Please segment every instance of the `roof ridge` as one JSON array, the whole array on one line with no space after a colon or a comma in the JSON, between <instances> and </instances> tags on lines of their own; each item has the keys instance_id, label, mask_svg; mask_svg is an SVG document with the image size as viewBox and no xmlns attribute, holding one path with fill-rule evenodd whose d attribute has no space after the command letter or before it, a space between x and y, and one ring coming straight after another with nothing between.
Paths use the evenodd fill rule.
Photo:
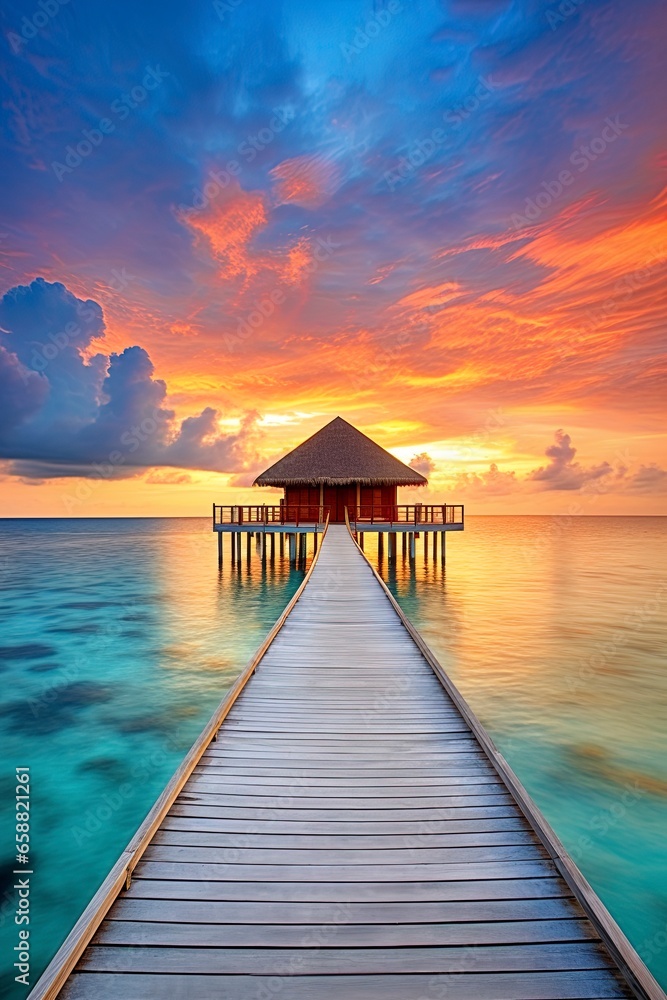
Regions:
<instances>
[{"instance_id":1,"label":"roof ridge","mask_svg":"<svg viewBox=\"0 0 667 1000\"><path fill-rule=\"evenodd\" d=\"M375 441L344 418L338 415L275 462L255 479L254 485L267 486L278 486L297 483L313 485L319 484L338 485L360 482L371 485L424 485L428 481L421 474L402 462Z\"/></svg>"}]
</instances>

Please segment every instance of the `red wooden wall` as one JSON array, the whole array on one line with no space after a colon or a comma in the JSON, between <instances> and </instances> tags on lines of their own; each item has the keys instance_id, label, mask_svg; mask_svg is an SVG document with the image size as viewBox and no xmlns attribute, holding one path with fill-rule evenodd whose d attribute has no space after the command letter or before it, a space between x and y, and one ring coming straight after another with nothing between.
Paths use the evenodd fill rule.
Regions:
<instances>
[{"instance_id":1,"label":"red wooden wall","mask_svg":"<svg viewBox=\"0 0 667 1000\"><path fill-rule=\"evenodd\" d=\"M345 507L354 508L357 504L357 487L355 483L347 486L325 486L323 493L324 506L330 508L330 520L334 523L342 523L345 519ZM395 486L372 487L362 486L360 490L360 503L366 510L362 512L365 516L370 516L372 507L374 516L378 519L382 516L380 508L389 508L397 503L397 490ZM320 502L320 487L297 486L285 488L285 502L288 507L298 506L303 509L301 516L306 516L305 507L317 508ZM387 509L385 515L390 516Z\"/></svg>"}]
</instances>

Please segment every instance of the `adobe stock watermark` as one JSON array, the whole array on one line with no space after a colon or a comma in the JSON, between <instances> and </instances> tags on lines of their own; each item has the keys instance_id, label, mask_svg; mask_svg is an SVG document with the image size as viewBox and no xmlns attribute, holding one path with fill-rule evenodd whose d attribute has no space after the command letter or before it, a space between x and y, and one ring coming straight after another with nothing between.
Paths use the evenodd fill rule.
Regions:
<instances>
[{"instance_id":1,"label":"adobe stock watermark","mask_svg":"<svg viewBox=\"0 0 667 1000\"><path fill-rule=\"evenodd\" d=\"M341 42L340 50L348 64L390 25L396 14L404 9L401 0L389 0L386 7L379 9L364 25L357 28L351 42Z\"/></svg>"},{"instance_id":2,"label":"adobe stock watermark","mask_svg":"<svg viewBox=\"0 0 667 1000\"><path fill-rule=\"evenodd\" d=\"M106 462L92 462L87 466L89 473L82 482L78 483L73 493L62 493L61 498L68 515L72 514L73 510L89 499L102 482L106 482L115 478L117 470L132 463L128 461L128 454L132 454L164 425L164 419L157 406L153 412L121 434L119 440L126 450L125 453L116 448L108 454Z\"/></svg>"},{"instance_id":3,"label":"adobe stock watermark","mask_svg":"<svg viewBox=\"0 0 667 1000\"><path fill-rule=\"evenodd\" d=\"M47 342L38 342L33 346L29 366L22 366L22 377L25 384L29 381L30 372L44 373L50 364L68 347L81 336L81 326L78 322L69 321L62 330L51 332L47 335ZM108 285L111 290L118 293L122 292L133 281L137 280L136 276L128 273L124 266L119 269L112 269ZM76 313L80 320L84 322L96 318L96 311L84 302L78 301L76 307Z\"/></svg>"},{"instance_id":4,"label":"adobe stock watermark","mask_svg":"<svg viewBox=\"0 0 667 1000\"><path fill-rule=\"evenodd\" d=\"M161 69L159 64L155 67L147 67L141 82L122 94L111 103L110 112L117 120L110 117L103 117L98 122L97 127L81 129L82 137L78 142L66 145L62 161L54 160L50 165L60 183L65 176L71 173L91 156L95 149L101 146L105 138L116 131L117 122L123 122L146 101L150 93L156 90L171 73Z\"/></svg>"},{"instance_id":5,"label":"adobe stock watermark","mask_svg":"<svg viewBox=\"0 0 667 1000\"><path fill-rule=\"evenodd\" d=\"M19 54L25 44L35 38L57 15L62 7L68 4L71 0L38 0L37 7L30 16L26 15L22 19L19 31L7 33L7 39L14 54Z\"/></svg>"},{"instance_id":6,"label":"adobe stock watermark","mask_svg":"<svg viewBox=\"0 0 667 1000\"><path fill-rule=\"evenodd\" d=\"M213 0L213 8L221 21L224 21L227 14L232 13L240 7L247 0Z\"/></svg>"},{"instance_id":7,"label":"adobe stock watermark","mask_svg":"<svg viewBox=\"0 0 667 1000\"><path fill-rule=\"evenodd\" d=\"M476 945L468 945L461 949L456 949L459 956L456 961L452 961L452 968L446 973L440 973L431 977L428 982L428 996L419 996L418 1000L443 1000L451 996L452 987L458 990L461 980L462 974L473 972L484 953L484 949Z\"/></svg>"},{"instance_id":8,"label":"adobe stock watermark","mask_svg":"<svg viewBox=\"0 0 667 1000\"><path fill-rule=\"evenodd\" d=\"M223 344L226 349L231 352L255 334L274 313L277 307L283 304L286 299L286 294L282 287L278 286L271 291L257 300L252 308L239 320L235 332L227 333L223 338ZM317 237L310 261L302 268L306 273L314 274L319 268L341 245L335 242L330 237Z\"/></svg>"},{"instance_id":9,"label":"adobe stock watermark","mask_svg":"<svg viewBox=\"0 0 667 1000\"><path fill-rule=\"evenodd\" d=\"M640 957L650 968L653 959L661 955L667 947L667 922L649 939L645 939L643 943L638 949Z\"/></svg>"},{"instance_id":10,"label":"adobe stock watermark","mask_svg":"<svg viewBox=\"0 0 667 1000\"><path fill-rule=\"evenodd\" d=\"M145 782L157 773L164 773L169 764L174 751L182 752L180 741L184 735L182 725L172 735L165 738L163 745L139 758L133 766L127 781L121 782L101 795L98 799L90 803L84 814L78 817L78 822L69 829L78 848L96 835L136 795L137 791L145 791Z\"/></svg>"},{"instance_id":11,"label":"adobe stock watermark","mask_svg":"<svg viewBox=\"0 0 667 1000\"><path fill-rule=\"evenodd\" d=\"M230 159L221 167L209 170L201 188L195 189L191 206L179 205L178 210L182 215L187 215L204 209L223 192L228 188L234 178L239 176L244 166L239 159ZM296 116L292 108L275 109L269 122L255 133L247 136L236 147L237 156L248 164L252 163L259 154L265 150Z\"/></svg>"},{"instance_id":12,"label":"adobe stock watermark","mask_svg":"<svg viewBox=\"0 0 667 1000\"><path fill-rule=\"evenodd\" d=\"M275 1000L281 993L284 1000L290 998L290 985L307 963L312 964L323 948L330 947L342 928L352 924L351 904L347 902L337 902L331 916L331 922L308 929L304 928L304 933L298 944L298 949L288 958L277 960L274 974L264 979L255 992L255 1000Z\"/></svg>"},{"instance_id":13,"label":"adobe stock watermark","mask_svg":"<svg viewBox=\"0 0 667 1000\"><path fill-rule=\"evenodd\" d=\"M383 178L391 192L408 180L435 155L436 151L447 142L449 134L445 128L439 126L432 129L430 133L413 143L407 153L399 158L394 166L384 173ZM452 129L458 129L478 110L497 88L490 76L479 79L477 85L457 106L450 108L442 114L443 121Z\"/></svg>"},{"instance_id":14,"label":"adobe stock watermark","mask_svg":"<svg viewBox=\"0 0 667 1000\"><path fill-rule=\"evenodd\" d=\"M469 459L473 460L477 458L479 449L488 446L499 431L507 429L508 423L507 418L501 407L487 410L483 422L474 433L467 443L461 446L460 451L461 460Z\"/></svg>"},{"instance_id":15,"label":"adobe stock watermark","mask_svg":"<svg viewBox=\"0 0 667 1000\"><path fill-rule=\"evenodd\" d=\"M392 340L390 344L375 355L373 361L364 365L362 369L356 367L350 374L350 384L355 391L360 391L368 387L370 377L383 374L389 365L393 365L398 359L404 348L411 344L413 335L404 327Z\"/></svg>"},{"instance_id":16,"label":"adobe stock watermark","mask_svg":"<svg viewBox=\"0 0 667 1000\"><path fill-rule=\"evenodd\" d=\"M556 178L542 182L540 191L526 199L523 214L515 213L510 218L509 228L516 231L529 226L540 218L545 210L561 197L564 193L576 181L576 174L568 169L562 169ZM629 124L622 122L618 113L614 118L608 117L604 120L604 125L599 135L574 150L569 157L569 163L576 168L578 174L582 174L601 156L605 153L610 145L615 142L624 131L629 128Z\"/></svg>"},{"instance_id":17,"label":"adobe stock watermark","mask_svg":"<svg viewBox=\"0 0 667 1000\"><path fill-rule=\"evenodd\" d=\"M561 349L561 356L566 357L572 354L575 345L586 343L586 338L603 326L618 310L624 301L631 297L639 290L647 285L667 263L667 253L664 247L657 251L651 251L641 266L617 280L614 286L614 293L607 298L598 306L587 310L584 323L573 332Z\"/></svg>"},{"instance_id":18,"label":"adobe stock watermark","mask_svg":"<svg viewBox=\"0 0 667 1000\"><path fill-rule=\"evenodd\" d=\"M554 31L563 23L568 19L581 7L585 0L561 0L557 7L546 10L546 19L552 31Z\"/></svg>"},{"instance_id":19,"label":"adobe stock watermark","mask_svg":"<svg viewBox=\"0 0 667 1000\"><path fill-rule=\"evenodd\" d=\"M568 504L567 510L561 514L550 517L547 528L541 530L539 536L528 545L521 546L521 555L526 563L542 557L549 547L565 533L570 530L575 521L584 514L588 508L595 505L600 497L609 493L611 483L607 481L609 477L605 476L585 483L578 492L581 499ZM636 459L626 447L625 451L617 449L612 459L619 463L622 468L629 468ZM613 471L610 466L609 474Z\"/></svg>"},{"instance_id":20,"label":"adobe stock watermark","mask_svg":"<svg viewBox=\"0 0 667 1000\"><path fill-rule=\"evenodd\" d=\"M573 693L595 681L603 674L609 663L621 650L634 640L647 624L657 617L664 601L667 583L662 582L652 598L647 599L641 607L635 608L623 617L622 627L614 629L605 641L596 643L594 651L584 660L580 660L577 675L566 678L569 693Z\"/></svg>"},{"instance_id":21,"label":"adobe stock watermark","mask_svg":"<svg viewBox=\"0 0 667 1000\"><path fill-rule=\"evenodd\" d=\"M623 793L606 809L602 810L596 814L587 822L586 827L589 833L584 833L579 836L576 843L568 852L573 861L577 864L581 862L586 851L596 846L597 841L608 834L627 814L630 809L647 793L635 782L634 785L626 784Z\"/></svg>"}]
</instances>

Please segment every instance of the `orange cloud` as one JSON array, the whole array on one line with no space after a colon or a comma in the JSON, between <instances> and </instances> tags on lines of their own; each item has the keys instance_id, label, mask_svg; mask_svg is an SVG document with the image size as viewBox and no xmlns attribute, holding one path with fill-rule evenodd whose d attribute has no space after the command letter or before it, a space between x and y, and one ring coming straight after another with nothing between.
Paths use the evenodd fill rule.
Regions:
<instances>
[{"instance_id":1,"label":"orange cloud","mask_svg":"<svg viewBox=\"0 0 667 1000\"><path fill-rule=\"evenodd\" d=\"M252 248L253 241L269 224L269 209L267 197L259 191L244 191L237 185L235 189L210 202L204 209L182 215L181 220L205 242L211 255L221 267L220 276L228 279L242 277L245 286L262 272L273 272L280 282L290 285L300 283L307 272L307 268L312 258L309 239L303 236L290 246L269 252Z\"/></svg>"},{"instance_id":2,"label":"orange cloud","mask_svg":"<svg viewBox=\"0 0 667 1000\"><path fill-rule=\"evenodd\" d=\"M294 203L311 209L322 205L336 189L339 179L338 170L331 158L321 155L305 155L283 161L270 172L275 184L275 193L278 203Z\"/></svg>"},{"instance_id":3,"label":"orange cloud","mask_svg":"<svg viewBox=\"0 0 667 1000\"><path fill-rule=\"evenodd\" d=\"M189 213L182 218L191 229L202 236L209 246L211 254L222 266L222 275L230 277L241 275L247 278L257 273L259 265L248 250L251 241L259 231L266 227L268 218L264 195L260 192L246 192L238 187L229 194L213 201L203 210Z\"/></svg>"}]
</instances>

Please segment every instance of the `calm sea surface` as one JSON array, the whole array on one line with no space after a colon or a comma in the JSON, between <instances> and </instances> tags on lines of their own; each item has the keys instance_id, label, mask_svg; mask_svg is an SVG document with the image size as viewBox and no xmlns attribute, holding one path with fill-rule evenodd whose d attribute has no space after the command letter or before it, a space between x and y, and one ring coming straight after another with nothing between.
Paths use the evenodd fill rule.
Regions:
<instances>
[{"instance_id":1,"label":"calm sea surface","mask_svg":"<svg viewBox=\"0 0 667 1000\"><path fill-rule=\"evenodd\" d=\"M228 558L220 577L209 519L201 519L0 521L0 731L3 766L0 914L3 983L12 983L11 954L15 942L12 835L14 766L30 767L32 803L32 982L58 947L223 695L303 579L279 560L263 569L254 547L251 565L233 571ZM572 855L663 985L667 984L667 672L665 668L667 588L667 518L468 517L464 534L449 534L447 567L424 558L421 539L414 569L401 558L389 569L367 535L366 550L569 849ZM25 987L9 985L0 996L26 997Z\"/></svg>"}]
</instances>

